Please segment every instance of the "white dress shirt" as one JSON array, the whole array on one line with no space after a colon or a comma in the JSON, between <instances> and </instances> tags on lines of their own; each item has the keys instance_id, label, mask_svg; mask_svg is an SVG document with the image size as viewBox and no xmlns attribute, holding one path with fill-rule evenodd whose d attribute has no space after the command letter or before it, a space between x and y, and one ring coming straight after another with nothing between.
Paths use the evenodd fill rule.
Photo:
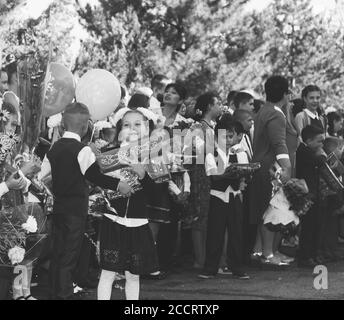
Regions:
<instances>
[{"instance_id":1,"label":"white dress shirt","mask_svg":"<svg viewBox=\"0 0 344 320\"><path fill-rule=\"evenodd\" d=\"M224 192L216 190L210 190L210 194L220 199L225 203L229 203L230 199L230 194L234 194L234 197L241 194L241 190L235 191L231 186L227 186L229 187ZM215 176L220 174L218 170L218 166L215 159L214 155L209 153L206 157L205 164L206 172L207 176ZM229 156L233 154L230 150L227 155L220 149L218 149L218 155L225 164L225 170L230 165L229 160ZM238 163L244 164L249 163L248 158L246 152L239 152L235 154L237 155ZM243 147L239 144L231 148L232 150L237 150Z\"/></svg>"},{"instance_id":2,"label":"white dress shirt","mask_svg":"<svg viewBox=\"0 0 344 320\"><path fill-rule=\"evenodd\" d=\"M90 166L94 164L96 161L96 157L95 155L89 146L85 146L79 153L77 157L81 172L84 175ZM41 180L47 176L51 174L51 166L48 158L45 156L42 163L41 170L38 175L38 179ZM63 136L62 138L73 139L77 140L77 141L81 142L81 137L77 134L72 132L66 131Z\"/></svg>"}]
</instances>

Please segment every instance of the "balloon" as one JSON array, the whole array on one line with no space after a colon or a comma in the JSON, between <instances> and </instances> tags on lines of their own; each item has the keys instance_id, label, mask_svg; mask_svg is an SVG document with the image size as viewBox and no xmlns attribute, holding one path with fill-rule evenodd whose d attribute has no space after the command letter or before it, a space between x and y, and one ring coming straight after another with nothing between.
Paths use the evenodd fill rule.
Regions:
<instances>
[{"instance_id":1,"label":"balloon","mask_svg":"<svg viewBox=\"0 0 344 320\"><path fill-rule=\"evenodd\" d=\"M11 91L6 91L3 95L3 101L12 105L18 111L16 112L20 112L19 104L20 104L19 98Z\"/></svg>"},{"instance_id":2,"label":"balloon","mask_svg":"<svg viewBox=\"0 0 344 320\"><path fill-rule=\"evenodd\" d=\"M67 68L60 64L56 63L50 63L48 67L47 72L45 79L44 106L43 104L43 116L48 117L57 114L63 111L66 107L69 104L73 101L75 94L75 87L73 75Z\"/></svg>"},{"instance_id":3,"label":"balloon","mask_svg":"<svg viewBox=\"0 0 344 320\"><path fill-rule=\"evenodd\" d=\"M92 120L96 121L103 120L111 114L119 105L121 98L121 89L120 84L116 77L111 73L105 70L99 69L93 69L84 74L78 82L76 89L76 100L81 103L85 104L88 108L90 112Z\"/></svg>"}]
</instances>

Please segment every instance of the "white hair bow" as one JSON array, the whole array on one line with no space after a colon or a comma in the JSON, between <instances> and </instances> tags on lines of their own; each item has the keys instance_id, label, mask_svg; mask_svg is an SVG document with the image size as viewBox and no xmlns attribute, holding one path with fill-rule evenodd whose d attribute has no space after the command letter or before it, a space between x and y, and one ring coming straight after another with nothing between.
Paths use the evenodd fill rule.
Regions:
<instances>
[{"instance_id":1,"label":"white hair bow","mask_svg":"<svg viewBox=\"0 0 344 320\"><path fill-rule=\"evenodd\" d=\"M131 109L127 107L126 107L117 111L114 116L111 120L112 125L115 126L117 125L118 121L122 119L126 113L136 111L140 112L141 114L149 120L151 120L153 121L155 125L157 125L158 117L157 115L150 110L145 108L140 107L136 109Z\"/></svg>"}]
</instances>

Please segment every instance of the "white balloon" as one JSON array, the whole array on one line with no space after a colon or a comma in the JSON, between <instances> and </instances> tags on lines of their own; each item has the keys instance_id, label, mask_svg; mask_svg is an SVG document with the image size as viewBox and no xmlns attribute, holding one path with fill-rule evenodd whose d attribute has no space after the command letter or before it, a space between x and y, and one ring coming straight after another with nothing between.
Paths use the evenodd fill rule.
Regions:
<instances>
[{"instance_id":1,"label":"white balloon","mask_svg":"<svg viewBox=\"0 0 344 320\"><path fill-rule=\"evenodd\" d=\"M90 111L91 119L95 121L103 120L111 114L119 105L121 98L121 87L117 78L111 73L105 70L99 69L94 69L89 71L81 77L76 86L76 101L86 105Z\"/></svg>"}]
</instances>

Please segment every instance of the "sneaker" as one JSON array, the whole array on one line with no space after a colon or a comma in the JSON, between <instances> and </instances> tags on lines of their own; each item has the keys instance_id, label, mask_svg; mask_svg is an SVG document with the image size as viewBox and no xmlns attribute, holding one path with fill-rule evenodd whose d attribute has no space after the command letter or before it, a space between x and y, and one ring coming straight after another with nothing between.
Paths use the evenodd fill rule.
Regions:
<instances>
[{"instance_id":1,"label":"sneaker","mask_svg":"<svg viewBox=\"0 0 344 320\"><path fill-rule=\"evenodd\" d=\"M203 279L214 279L215 277L215 275L214 274L206 273L207 272L200 274L199 273L198 278Z\"/></svg>"},{"instance_id":2,"label":"sneaker","mask_svg":"<svg viewBox=\"0 0 344 320\"><path fill-rule=\"evenodd\" d=\"M233 277L234 277L241 280L249 280L250 278L250 277L247 273L239 271L237 272L233 272Z\"/></svg>"},{"instance_id":3,"label":"sneaker","mask_svg":"<svg viewBox=\"0 0 344 320\"><path fill-rule=\"evenodd\" d=\"M289 263L283 262L282 263L281 259L276 256L272 255L268 257L261 256L261 261L262 265L271 266L283 267L284 266L289 266Z\"/></svg>"},{"instance_id":4,"label":"sneaker","mask_svg":"<svg viewBox=\"0 0 344 320\"><path fill-rule=\"evenodd\" d=\"M340 244L344 244L344 238L340 236L338 238L338 243Z\"/></svg>"},{"instance_id":5,"label":"sneaker","mask_svg":"<svg viewBox=\"0 0 344 320\"><path fill-rule=\"evenodd\" d=\"M281 261L282 262L289 264L295 261L295 258L287 256L279 252L277 252L276 251L275 256L277 256Z\"/></svg>"},{"instance_id":6,"label":"sneaker","mask_svg":"<svg viewBox=\"0 0 344 320\"><path fill-rule=\"evenodd\" d=\"M219 268L218 273L218 274L223 275L231 275L233 274L231 270L227 267L221 267L223 268Z\"/></svg>"},{"instance_id":7,"label":"sneaker","mask_svg":"<svg viewBox=\"0 0 344 320\"><path fill-rule=\"evenodd\" d=\"M73 283L73 293L76 294L83 291L83 288L79 287L77 284Z\"/></svg>"},{"instance_id":8,"label":"sneaker","mask_svg":"<svg viewBox=\"0 0 344 320\"><path fill-rule=\"evenodd\" d=\"M261 256L262 258L262 253L260 252L253 252L250 256L251 260L256 261L260 260Z\"/></svg>"}]
</instances>

